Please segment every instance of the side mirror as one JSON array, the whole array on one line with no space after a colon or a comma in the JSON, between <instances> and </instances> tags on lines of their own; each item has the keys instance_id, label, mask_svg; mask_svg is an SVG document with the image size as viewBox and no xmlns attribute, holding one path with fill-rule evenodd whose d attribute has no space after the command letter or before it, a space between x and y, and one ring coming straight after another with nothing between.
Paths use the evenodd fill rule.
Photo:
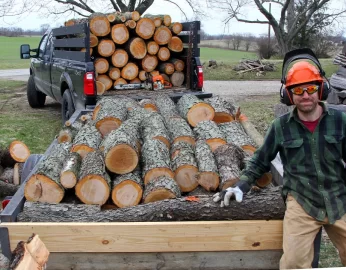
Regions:
<instances>
[{"instance_id":1,"label":"side mirror","mask_svg":"<svg viewBox=\"0 0 346 270\"><path fill-rule=\"evenodd\" d=\"M30 45L28 44L24 44L20 46L20 55L21 59L29 59L31 57L30 54Z\"/></svg>"}]
</instances>

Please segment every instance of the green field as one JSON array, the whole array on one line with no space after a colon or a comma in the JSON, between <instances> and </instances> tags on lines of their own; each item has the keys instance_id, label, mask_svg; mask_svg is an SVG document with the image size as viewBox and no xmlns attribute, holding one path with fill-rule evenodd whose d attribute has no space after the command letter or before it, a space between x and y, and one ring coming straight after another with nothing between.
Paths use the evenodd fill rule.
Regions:
<instances>
[{"instance_id":1,"label":"green field","mask_svg":"<svg viewBox=\"0 0 346 270\"><path fill-rule=\"evenodd\" d=\"M200 54L201 61L202 63L207 62L212 59L224 64L232 64L244 58L249 59L257 59L257 54L253 52L239 51L230 50L215 48L207 48L204 47L200 48Z\"/></svg>"}]
</instances>

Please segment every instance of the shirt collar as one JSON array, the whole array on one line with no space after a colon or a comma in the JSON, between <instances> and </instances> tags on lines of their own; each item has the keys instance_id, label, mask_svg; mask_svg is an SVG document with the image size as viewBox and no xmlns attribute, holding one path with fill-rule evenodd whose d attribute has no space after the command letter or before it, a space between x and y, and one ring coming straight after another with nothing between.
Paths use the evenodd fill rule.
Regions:
<instances>
[{"instance_id":1,"label":"shirt collar","mask_svg":"<svg viewBox=\"0 0 346 270\"><path fill-rule=\"evenodd\" d=\"M320 101L318 103L322 108L323 109L321 117L322 116L326 114L330 115L331 113L331 111L324 102ZM288 122L293 119L299 119L297 109L296 107L290 112L289 117L287 121Z\"/></svg>"}]
</instances>

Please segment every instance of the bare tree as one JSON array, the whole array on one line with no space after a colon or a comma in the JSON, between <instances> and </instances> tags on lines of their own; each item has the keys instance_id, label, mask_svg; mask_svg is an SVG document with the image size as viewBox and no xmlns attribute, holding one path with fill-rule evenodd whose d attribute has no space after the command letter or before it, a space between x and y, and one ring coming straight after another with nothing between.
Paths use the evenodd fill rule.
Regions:
<instances>
[{"instance_id":1,"label":"bare tree","mask_svg":"<svg viewBox=\"0 0 346 270\"><path fill-rule=\"evenodd\" d=\"M317 11L327 6L333 0L309 0L308 3L300 13L295 10L296 3L302 0L210 0L214 7L221 9L227 12L227 17L224 23L228 23L230 20L235 19L240 22L256 24L270 24L274 32L282 55L292 49L292 44L293 40L299 31L305 27ZM337 20L342 20L342 15L346 12L346 8L340 8L339 10L328 9L319 19L321 21L328 19L333 23ZM257 8L264 16L266 20L252 19L248 19L243 15L242 10L247 7L248 7L254 4ZM270 2L281 7L280 18L278 21L266 8L264 4ZM338 6L342 7L341 0L338 0Z\"/></svg>"},{"instance_id":2,"label":"bare tree","mask_svg":"<svg viewBox=\"0 0 346 270\"><path fill-rule=\"evenodd\" d=\"M233 50L239 50L240 45L243 38L242 35L238 34L234 34L236 35L233 35L232 42Z\"/></svg>"}]
</instances>

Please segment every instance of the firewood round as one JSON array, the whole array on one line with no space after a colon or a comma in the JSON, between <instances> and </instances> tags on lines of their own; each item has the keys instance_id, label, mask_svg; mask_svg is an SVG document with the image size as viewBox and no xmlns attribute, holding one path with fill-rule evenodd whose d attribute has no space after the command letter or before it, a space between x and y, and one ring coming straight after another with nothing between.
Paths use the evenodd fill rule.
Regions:
<instances>
[{"instance_id":1,"label":"firewood round","mask_svg":"<svg viewBox=\"0 0 346 270\"><path fill-rule=\"evenodd\" d=\"M128 62L129 56L128 58L128 54L125 50L121 49L116 49L114 53L111 58L111 59L113 66L120 68L125 66Z\"/></svg>"},{"instance_id":2,"label":"firewood round","mask_svg":"<svg viewBox=\"0 0 346 270\"><path fill-rule=\"evenodd\" d=\"M97 36L105 36L109 34L110 32L110 24L106 16L96 16L92 18L90 22L90 29L93 34Z\"/></svg>"},{"instance_id":3,"label":"firewood round","mask_svg":"<svg viewBox=\"0 0 346 270\"><path fill-rule=\"evenodd\" d=\"M112 27L112 30L111 35L114 42L115 43L120 45L125 43L128 41L129 37L129 32L127 28L124 24L117 24Z\"/></svg>"},{"instance_id":4,"label":"firewood round","mask_svg":"<svg viewBox=\"0 0 346 270\"><path fill-rule=\"evenodd\" d=\"M114 42L112 40L108 39L103 39L105 40L101 40L101 41L98 45L98 52L101 56L106 57L107 57L111 56L114 52L116 48Z\"/></svg>"}]
</instances>

